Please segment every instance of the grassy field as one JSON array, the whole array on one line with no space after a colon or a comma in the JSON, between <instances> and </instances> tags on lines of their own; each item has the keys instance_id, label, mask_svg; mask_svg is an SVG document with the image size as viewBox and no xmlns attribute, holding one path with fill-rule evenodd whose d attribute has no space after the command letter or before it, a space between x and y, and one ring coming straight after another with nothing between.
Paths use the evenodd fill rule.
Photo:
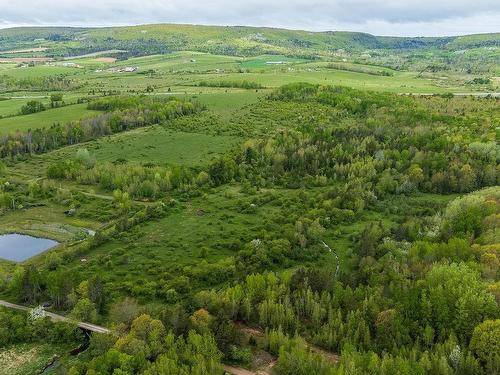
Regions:
<instances>
[{"instance_id":1,"label":"grassy field","mask_svg":"<svg viewBox=\"0 0 500 375\"><path fill-rule=\"evenodd\" d=\"M95 230L99 227L101 223L88 217L68 217L63 213L68 209L62 206L48 202L42 206L21 210L15 213L10 213L0 216L0 233L15 233L19 232L52 239L62 242L69 241L84 237L87 229Z\"/></svg>"},{"instance_id":2,"label":"grassy field","mask_svg":"<svg viewBox=\"0 0 500 375\"><path fill-rule=\"evenodd\" d=\"M88 110L86 104L77 104L64 107L51 109L36 113L22 116L17 116L8 118L0 119L0 134L4 134L13 133L17 131L26 131L30 129L45 127L48 127L54 123L64 123L77 120L88 117L100 113L96 111Z\"/></svg>"},{"instance_id":3,"label":"grassy field","mask_svg":"<svg viewBox=\"0 0 500 375\"><path fill-rule=\"evenodd\" d=\"M273 71L266 71L259 73L252 72L243 74L239 73L231 73L220 75L200 75L191 78L191 82L195 84L197 80L218 81L223 80L255 82L267 87L276 87L295 82L306 82L316 84L348 86L353 88L402 93L421 93L444 92L462 92L468 89L458 86L448 86L444 80L417 78L416 74L408 72L398 73L393 76L379 76L363 73L353 72L342 70L329 69L321 70L302 70L294 71L287 68L283 71L279 70Z\"/></svg>"},{"instance_id":4,"label":"grassy field","mask_svg":"<svg viewBox=\"0 0 500 375\"><path fill-rule=\"evenodd\" d=\"M41 102L48 108L50 107L50 95L53 92L14 92L7 95L3 96L4 100L0 100L0 117L9 117L19 115L22 106L26 104L29 100L35 100ZM63 99L66 104L76 104L78 98L82 96L82 95L76 92L70 93L63 93Z\"/></svg>"},{"instance_id":5,"label":"grassy field","mask_svg":"<svg viewBox=\"0 0 500 375\"><path fill-rule=\"evenodd\" d=\"M142 225L88 254L85 264L77 261L72 264L78 271L90 275L103 267L114 270L106 276L109 280L120 281L121 287L112 291L117 294L128 290L133 295L144 298L147 292L150 298L144 299L144 302L150 302L170 288L182 288L178 285L180 276L186 277L195 272L200 263L216 264L218 262L226 263L230 267L231 259L241 244L256 238L263 227L264 219L278 208L266 205L251 213L242 213L240 207L249 207L253 199L237 192L240 189L236 186L225 190L221 190L178 206L166 218L152 221ZM202 284L193 282L187 288L202 288ZM168 275L168 279L158 280L156 274ZM143 269L151 269L151 273L144 275Z\"/></svg>"},{"instance_id":6,"label":"grassy field","mask_svg":"<svg viewBox=\"0 0 500 375\"><path fill-rule=\"evenodd\" d=\"M226 119L231 119L233 113L243 107L254 103L269 93L269 90L219 90L219 92L205 93L195 95L195 99L206 105L209 109L214 111Z\"/></svg>"},{"instance_id":7,"label":"grassy field","mask_svg":"<svg viewBox=\"0 0 500 375\"><path fill-rule=\"evenodd\" d=\"M404 93L413 92L417 93L466 92L475 91L473 88L462 85L469 77L453 74L440 74L420 76L416 72L393 71L384 67L359 64L336 63L345 65L346 69L328 69L328 62L308 62L303 60L287 58L283 56L263 56L252 59L240 59L231 57L194 53L178 53L171 56L151 56L132 59L119 63L119 66L138 66L138 71L134 73L89 72L85 75L80 75L78 79L84 79L96 87L106 87L118 90L130 89L143 90L149 85L160 91L175 87L180 91L192 91L191 86L196 86L202 81L233 81L240 82L245 81L254 82L267 87L276 87L293 82L304 82L324 84L343 85L363 89ZM375 72L383 71L390 72L392 76L385 76L353 71L347 69L362 69ZM265 64L269 61L284 61L288 64L273 65Z\"/></svg>"},{"instance_id":8,"label":"grassy field","mask_svg":"<svg viewBox=\"0 0 500 375\"><path fill-rule=\"evenodd\" d=\"M414 71L394 70L382 65L353 63L352 61L342 61L326 59L312 61L280 55L261 55L249 58L188 51L159 55L154 55L132 58L122 61L100 61L95 58L78 59L72 62L82 65L80 69L60 66L39 65L28 68L18 68L10 64L0 65L0 74L5 74L17 79L54 76L64 76L82 84L77 90L81 94L98 90L117 90L123 93L131 90L144 92L147 87L153 87L157 93L169 89L181 91L196 92L192 87L197 85L202 81L246 81L255 82L267 87L276 87L296 81L315 83L341 85L364 89L405 93L411 92L420 93L467 92L482 90L493 90L498 84L485 87L468 86L464 84L472 79L473 75L455 72L443 72L419 74ZM109 71L114 67L138 67L137 71L128 73ZM372 74L382 71L390 73L391 76ZM340 69L334 69L328 66L332 62ZM283 62L283 64L267 64L270 62Z\"/></svg>"},{"instance_id":9,"label":"grassy field","mask_svg":"<svg viewBox=\"0 0 500 375\"><path fill-rule=\"evenodd\" d=\"M118 66L136 66L142 69L151 69L163 72L183 71L192 72L206 71L220 69L237 69L243 59L238 57L216 55L186 51L165 55L148 56L130 59L116 64Z\"/></svg>"},{"instance_id":10,"label":"grassy field","mask_svg":"<svg viewBox=\"0 0 500 375\"><path fill-rule=\"evenodd\" d=\"M148 162L162 165L166 164L191 166L207 164L210 160L226 151L240 142L239 138L228 136L215 136L204 134L171 131L159 125L115 135L72 147L67 147L62 150L51 153L47 157L54 160L73 157L79 148L87 148L92 155L99 161L110 161L123 160L142 163Z\"/></svg>"},{"instance_id":11,"label":"grassy field","mask_svg":"<svg viewBox=\"0 0 500 375\"><path fill-rule=\"evenodd\" d=\"M6 75L10 77L19 79L30 78L39 78L60 75L75 75L79 73L79 69L69 67L59 66L55 66L43 64L37 65L33 67L29 67L23 68L17 67L17 65L7 64L4 69L0 69L0 74Z\"/></svg>"},{"instance_id":12,"label":"grassy field","mask_svg":"<svg viewBox=\"0 0 500 375\"><path fill-rule=\"evenodd\" d=\"M20 111L21 107L26 104L29 99L19 98L13 98L15 99L0 100L0 116L4 117L9 116L17 115ZM49 105L49 101L48 97L42 97L35 99L41 102L45 105Z\"/></svg>"}]
</instances>

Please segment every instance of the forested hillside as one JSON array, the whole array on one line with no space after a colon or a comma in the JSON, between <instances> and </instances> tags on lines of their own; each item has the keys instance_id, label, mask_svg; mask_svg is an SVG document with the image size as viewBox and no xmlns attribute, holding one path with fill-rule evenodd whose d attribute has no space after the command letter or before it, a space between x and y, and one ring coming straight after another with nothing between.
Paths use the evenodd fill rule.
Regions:
<instances>
[{"instance_id":1,"label":"forested hillside","mask_svg":"<svg viewBox=\"0 0 500 375\"><path fill-rule=\"evenodd\" d=\"M68 28L54 27L1 29L0 34L3 49L7 50L17 43L32 44L43 39L50 41L71 42L65 45L66 53L80 54L84 51L91 52L109 49L126 49L144 53L159 53L161 49L170 51L191 50L229 55L252 56L268 53L313 57L332 53L338 50L345 50L351 52L362 52L366 50L418 50L441 49L453 51L469 48L488 47L498 47L500 43L499 34L482 34L458 37L380 37L364 33L335 31L331 32L315 32L269 28L231 26L227 27L215 26L165 24L125 27L101 28ZM55 53L64 53L63 49Z\"/></svg>"}]
</instances>

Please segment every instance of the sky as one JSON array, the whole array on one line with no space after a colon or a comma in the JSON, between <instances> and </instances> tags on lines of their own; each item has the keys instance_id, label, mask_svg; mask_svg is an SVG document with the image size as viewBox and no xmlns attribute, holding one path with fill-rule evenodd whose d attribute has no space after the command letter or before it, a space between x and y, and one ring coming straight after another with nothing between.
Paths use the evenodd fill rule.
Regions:
<instances>
[{"instance_id":1,"label":"sky","mask_svg":"<svg viewBox=\"0 0 500 375\"><path fill-rule=\"evenodd\" d=\"M238 25L279 27L317 31L338 30L367 32L378 35L413 36L438 36L493 32L500 32L500 0L314 0L103 0L0 0L0 27L47 25L60 26L115 26L154 23L184 23L214 25Z\"/></svg>"}]
</instances>

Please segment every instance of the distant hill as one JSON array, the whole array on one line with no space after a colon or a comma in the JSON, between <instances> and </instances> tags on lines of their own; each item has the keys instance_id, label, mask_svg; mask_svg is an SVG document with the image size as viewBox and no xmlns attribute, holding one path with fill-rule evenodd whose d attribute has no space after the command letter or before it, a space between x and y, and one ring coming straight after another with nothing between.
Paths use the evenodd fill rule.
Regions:
<instances>
[{"instance_id":1,"label":"distant hill","mask_svg":"<svg viewBox=\"0 0 500 375\"><path fill-rule=\"evenodd\" d=\"M134 26L94 28L44 27L27 27L4 29L0 30L0 39L1 51L38 42L43 39L49 42L64 42L50 52L55 55L66 55L70 53L85 53L108 49L126 49L133 55L183 50L190 50L230 55L252 56L266 53L271 54L283 54L307 57L311 57L345 51L350 52L360 52L368 50L417 50L442 49L451 51L486 46L500 46L500 34L482 34L454 37L381 37L365 33L336 31L332 32L315 32L262 27L185 25L179 24L155 24Z\"/></svg>"}]
</instances>

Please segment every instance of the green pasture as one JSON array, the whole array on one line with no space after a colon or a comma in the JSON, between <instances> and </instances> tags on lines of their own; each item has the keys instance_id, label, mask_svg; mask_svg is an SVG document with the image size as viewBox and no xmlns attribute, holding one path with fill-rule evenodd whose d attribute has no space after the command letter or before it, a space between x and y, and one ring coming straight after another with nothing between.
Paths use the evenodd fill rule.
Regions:
<instances>
[{"instance_id":1,"label":"green pasture","mask_svg":"<svg viewBox=\"0 0 500 375\"><path fill-rule=\"evenodd\" d=\"M55 123L64 123L77 120L95 115L100 112L88 110L86 104L76 104L72 105L53 109L48 109L44 111L32 114L1 119L0 120L0 134L4 134L13 133L17 131L25 131L36 128L48 127Z\"/></svg>"},{"instance_id":2,"label":"green pasture","mask_svg":"<svg viewBox=\"0 0 500 375\"><path fill-rule=\"evenodd\" d=\"M326 84L343 85L361 89L406 93L410 92L421 93L467 92L475 90L463 84L468 77L454 73L426 73L419 76L418 72L393 70L383 66L340 61L331 61L341 69L332 69L328 67L329 61L323 60L314 61L288 57L281 55L263 55L252 58L247 58L186 51L169 54L138 57L112 63L100 62L93 57L79 59L74 61L84 67L82 69L57 66L38 65L30 68L17 68L11 64L0 64L0 74L5 74L17 78L44 77L64 74L82 84L73 93L86 93L91 90L114 90L123 93L134 91L144 92L148 87L152 87L157 93L166 92L169 87L174 92L174 87L181 92L198 92L191 86L196 86L202 81L252 81L271 88L294 82L306 82L318 84ZM128 66L138 67L137 72L121 73L107 71L112 67L125 67ZM382 76L368 73L376 73L381 71L391 72L392 76ZM266 64L273 61L282 61L286 64ZM367 70L367 73L352 71L357 69Z\"/></svg>"},{"instance_id":3,"label":"green pasture","mask_svg":"<svg viewBox=\"0 0 500 375\"><path fill-rule=\"evenodd\" d=\"M13 78L19 79L30 78L37 78L53 76L58 75L75 75L81 73L80 69L72 67L56 66L42 64L38 64L33 67L23 67L25 68L10 65L9 67L0 70L0 74L9 76Z\"/></svg>"},{"instance_id":4,"label":"green pasture","mask_svg":"<svg viewBox=\"0 0 500 375\"><path fill-rule=\"evenodd\" d=\"M233 73L218 75L199 75L191 79L194 84L196 79L211 81L227 80L256 82L266 87L273 88L287 84L297 82L306 82L315 84L348 86L354 88L381 91L406 93L459 92L468 91L464 86L446 86L445 82L434 79L426 79L416 77L416 73L410 72L399 72L393 76L379 76L370 74L339 70L330 69L320 70L301 70L289 71L287 67L273 72L268 71L257 73L252 72L243 74L239 73Z\"/></svg>"},{"instance_id":5,"label":"green pasture","mask_svg":"<svg viewBox=\"0 0 500 375\"><path fill-rule=\"evenodd\" d=\"M27 101L32 100L36 100L41 102L45 105L48 105L50 101L45 95L41 98L32 99L24 98L16 98L5 100L0 100L0 116L4 117L9 116L17 115L23 105L25 105Z\"/></svg>"},{"instance_id":6,"label":"green pasture","mask_svg":"<svg viewBox=\"0 0 500 375\"><path fill-rule=\"evenodd\" d=\"M158 125L150 127L143 128L103 138L83 144L72 146L50 153L45 157L55 160L73 157L79 148L87 148L92 155L99 161L109 161L124 160L132 162L178 165L184 165L191 166L208 164L212 159L238 144L241 139L230 136L216 136L204 134L182 132L169 130L162 126Z\"/></svg>"},{"instance_id":7,"label":"green pasture","mask_svg":"<svg viewBox=\"0 0 500 375\"><path fill-rule=\"evenodd\" d=\"M50 107L50 98L51 92L11 92L5 95L0 94L0 117L14 116L19 114L21 107L29 101L34 100L41 102L48 108ZM71 104L76 103L78 98L85 97L85 93L71 92L63 92L63 100L65 104Z\"/></svg>"},{"instance_id":8,"label":"green pasture","mask_svg":"<svg viewBox=\"0 0 500 375\"><path fill-rule=\"evenodd\" d=\"M282 55L263 55L253 58L244 60L240 65L242 68L251 69L269 69L279 67L288 67L298 63L305 63L311 61L306 59L293 58ZM272 63L283 62L283 64L274 64Z\"/></svg>"},{"instance_id":9,"label":"green pasture","mask_svg":"<svg viewBox=\"0 0 500 375\"><path fill-rule=\"evenodd\" d=\"M268 90L229 90L220 89L218 92L204 93L192 96L197 100L204 104L210 109L227 119L231 119L233 112L245 106L255 103L261 98L268 94Z\"/></svg>"}]
</instances>

